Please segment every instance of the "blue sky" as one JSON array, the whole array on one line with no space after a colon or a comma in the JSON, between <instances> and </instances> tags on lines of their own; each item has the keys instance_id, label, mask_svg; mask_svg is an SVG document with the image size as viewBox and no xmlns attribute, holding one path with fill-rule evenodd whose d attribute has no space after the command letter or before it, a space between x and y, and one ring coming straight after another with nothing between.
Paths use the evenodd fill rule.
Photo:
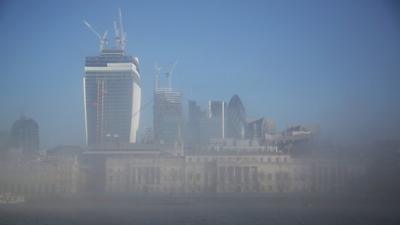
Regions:
<instances>
[{"instance_id":1,"label":"blue sky","mask_svg":"<svg viewBox=\"0 0 400 225\"><path fill-rule=\"evenodd\" d=\"M83 24L81 20L86 19L101 33L107 29L112 35L112 21L116 19L118 6L122 8L125 26L128 36L128 53L140 57L143 88L143 103L151 99L154 80L154 62L165 65L179 60L173 76L173 86L183 92L185 102L189 99L197 100L204 105L208 99L228 100L234 94L239 94L247 109L247 113L250 118L265 116L274 120L280 128L297 123L320 124L322 134L336 140L383 138L400 138L400 89L400 6L394 1L29 1L1 1L0 6L0 63L1 67L0 102L2 108L0 118L0 130L8 130L21 113L37 120L40 125L41 141L44 148L60 144L84 144L84 125L82 84L84 56L98 54L98 41ZM152 112L150 106L142 112L142 128L151 126Z\"/></svg>"}]
</instances>

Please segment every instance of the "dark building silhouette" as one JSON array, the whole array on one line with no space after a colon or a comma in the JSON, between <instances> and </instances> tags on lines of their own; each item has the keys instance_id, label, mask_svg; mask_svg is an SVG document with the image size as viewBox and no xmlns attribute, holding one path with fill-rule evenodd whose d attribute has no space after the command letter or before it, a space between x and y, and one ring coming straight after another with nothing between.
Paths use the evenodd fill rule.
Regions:
<instances>
[{"instance_id":1,"label":"dark building silhouette","mask_svg":"<svg viewBox=\"0 0 400 225\"><path fill-rule=\"evenodd\" d=\"M199 105L197 105L196 101L190 100L188 103L188 121L185 134L186 143L190 145L198 144L203 140L202 136L201 125L201 121L204 116L204 111L203 113Z\"/></svg>"},{"instance_id":2,"label":"dark building silhouette","mask_svg":"<svg viewBox=\"0 0 400 225\"><path fill-rule=\"evenodd\" d=\"M228 106L227 112L226 131L226 137L231 138L242 138L245 136L246 120L246 114L245 109L238 95L234 95L230 100Z\"/></svg>"},{"instance_id":3,"label":"dark building silhouette","mask_svg":"<svg viewBox=\"0 0 400 225\"><path fill-rule=\"evenodd\" d=\"M36 121L30 118L25 118L27 117L22 116L19 120L15 121L13 125L11 130L10 141L10 147L21 150L23 154L29 155L33 155L38 152L39 148L39 127Z\"/></svg>"}]
</instances>

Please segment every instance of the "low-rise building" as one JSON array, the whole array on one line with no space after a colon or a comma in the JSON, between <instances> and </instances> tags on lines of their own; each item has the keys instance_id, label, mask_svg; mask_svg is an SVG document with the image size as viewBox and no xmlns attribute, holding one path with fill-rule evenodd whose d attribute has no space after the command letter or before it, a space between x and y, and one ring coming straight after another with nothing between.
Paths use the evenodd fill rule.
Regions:
<instances>
[{"instance_id":1,"label":"low-rise building","mask_svg":"<svg viewBox=\"0 0 400 225\"><path fill-rule=\"evenodd\" d=\"M21 194L25 196L50 195L69 195L79 193L79 188L80 174L79 163L77 155L56 155L51 155L43 156L38 159L32 160L28 160L8 161L0 163L0 193L12 193Z\"/></svg>"}]
</instances>

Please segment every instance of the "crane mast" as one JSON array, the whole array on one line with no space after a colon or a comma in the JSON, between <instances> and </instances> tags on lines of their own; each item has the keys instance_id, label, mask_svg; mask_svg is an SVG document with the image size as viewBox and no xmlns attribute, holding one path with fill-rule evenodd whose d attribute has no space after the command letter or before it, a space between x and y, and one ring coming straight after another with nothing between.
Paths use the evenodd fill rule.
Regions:
<instances>
[{"instance_id":1,"label":"crane mast","mask_svg":"<svg viewBox=\"0 0 400 225\"><path fill-rule=\"evenodd\" d=\"M121 50L124 51L126 50L127 34L124 30L123 26L122 17L122 12L120 8L118 10L118 22L114 21L113 25L114 27L115 38L116 44L116 48ZM108 40L107 38L108 32L107 30L101 35L96 31L90 23L85 20L83 20L83 22L93 34L95 34L98 39L99 39L100 45L100 51L102 51L106 48L108 44Z\"/></svg>"},{"instance_id":2,"label":"crane mast","mask_svg":"<svg viewBox=\"0 0 400 225\"><path fill-rule=\"evenodd\" d=\"M83 20L83 22L88 28L88 29L98 37L100 44L100 51L101 51L106 48L106 47L108 43L107 37L108 31L106 30L103 35L102 37L95 29L94 29L90 23L85 20Z\"/></svg>"}]
</instances>

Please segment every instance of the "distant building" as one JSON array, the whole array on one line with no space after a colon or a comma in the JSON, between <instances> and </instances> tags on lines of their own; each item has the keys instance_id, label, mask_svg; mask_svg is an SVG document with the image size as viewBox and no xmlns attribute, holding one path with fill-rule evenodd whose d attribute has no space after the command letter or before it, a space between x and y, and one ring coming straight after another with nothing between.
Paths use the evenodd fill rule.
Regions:
<instances>
[{"instance_id":1,"label":"distant building","mask_svg":"<svg viewBox=\"0 0 400 225\"><path fill-rule=\"evenodd\" d=\"M154 132L154 136L155 140L159 143L174 143L180 138L183 120L182 107L181 100L181 96L180 92L175 91L170 88L156 88L154 95L154 107L153 112Z\"/></svg>"},{"instance_id":2,"label":"distant building","mask_svg":"<svg viewBox=\"0 0 400 225\"><path fill-rule=\"evenodd\" d=\"M209 101L208 114L209 123L208 128L208 133L211 138L225 138L225 119L226 103L223 101L216 101L211 100Z\"/></svg>"},{"instance_id":3,"label":"distant building","mask_svg":"<svg viewBox=\"0 0 400 225\"><path fill-rule=\"evenodd\" d=\"M238 95L234 95L230 100L228 106L227 113L226 128L226 136L230 138L234 138L238 139L243 138L245 137L246 121L246 112L244 107Z\"/></svg>"},{"instance_id":4,"label":"distant building","mask_svg":"<svg viewBox=\"0 0 400 225\"><path fill-rule=\"evenodd\" d=\"M282 152L275 146L263 146L252 140L223 139L213 144L207 151L195 152L184 154L182 144L121 144L117 150L111 142L95 149L88 148L84 151L78 147L70 146L59 147L48 151L47 155L37 160L0 162L0 193L8 192L20 194L26 196L37 196L68 195L88 192L93 193L142 193L146 192L161 193L210 192L214 193L245 192L268 192L272 193L285 192L305 192L326 193L345 192L351 190L361 190L365 176L365 162L357 157L345 159L326 157L313 157L298 159Z\"/></svg>"},{"instance_id":5,"label":"distant building","mask_svg":"<svg viewBox=\"0 0 400 225\"><path fill-rule=\"evenodd\" d=\"M235 153L224 153L220 152L215 154L193 154L185 156L185 171L186 177L185 188L186 192L216 192L220 193L239 192L289 192L291 187L290 185L291 175L291 159L289 155L284 155L277 153Z\"/></svg>"},{"instance_id":6,"label":"distant building","mask_svg":"<svg viewBox=\"0 0 400 225\"><path fill-rule=\"evenodd\" d=\"M152 127L149 127L145 128L141 138L141 144L150 144L154 142L154 136Z\"/></svg>"},{"instance_id":7,"label":"distant building","mask_svg":"<svg viewBox=\"0 0 400 225\"><path fill-rule=\"evenodd\" d=\"M270 145L260 144L259 140L245 139L238 139L227 138L223 139L210 139L209 143L204 147L203 152L207 152L214 153L218 152L233 153L239 153L237 152L244 153L278 153L279 151L277 145Z\"/></svg>"},{"instance_id":8,"label":"distant building","mask_svg":"<svg viewBox=\"0 0 400 225\"><path fill-rule=\"evenodd\" d=\"M246 134L247 138L254 139L262 140L266 138L266 135L270 135L275 133L276 126L274 122L263 117L264 118L256 119L258 120L253 120L247 123L246 132Z\"/></svg>"},{"instance_id":9,"label":"distant building","mask_svg":"<svg viewBox=\"0 0 400 225\"><path fill-rule=\"evenodd\" d=\"M15 121L12 127L11 132L10 138L11 146L9 147L16 149L21 150L24 155L34 155L38 153L39 149L39 127L36 121L30 118L25 118L27 117L22 116L19 120Z\"/></svg>"},{"instance_id":10,"label":"distant building","mask_svg":"<svg viewBox=\"0 0 400 225\"><path fill-rule=\"evenodd\" d=\"M291 188L293 192L331 193L334 193L350 191L356 191L360 192L364 190L366 173L366 161L360 158L351 158L353 157L342 159L331 157L312 156L307 158L301 158L293 159L292 170L293 171L292 176Z\"/></svg>"},{"instance_id":11,"label":"distant building","mask_svg":"<svg viewBox=\"0 0 400 225\"><path fill-rule=\"evenodd\" d=\"M0 131L0 154L1 154L7 151L9 146L9 132L7 131ZM3 156L2 158L4 158Z\"/></svg>"},{"instance_id":12,"label":"distant building","mask_svg":"<svg viewBox=\"0 0 400 225\"><path fill-rule=\"evenodd\" d=\"M204 132L203 132L201 128L201 124L205 116L205 112L202 111L200 106L195 102L197 101L189 100L188 103L188 122L186 123L185 136L185 140L186 146L191 146L198 145L203 142L205 142Z\"/></svg>"},{"instance_id":13,"label":"distant building","mask_svg":"<svg viewBox=\"0 0 400 225\"><path fill-rule=\"evenodd\" d=\"M213 152L208 152L189 154L173 154L183 146L171 145L142 145L137 144L125 146L117 151L111 147L107 151L107 147L94 151L86 151L83 155L85 165L81 167L87 169L83 176L87 177L85 186L87 191L114 193L154 192L158 193L185 192L286 192L290 190L291 159L289 155L284 155L279 152L247 152L243 151Z\"/></svg>"},{"instance_id":14,"label":"distant building","mask_svg":"<svg viewBox=\"0 0 400 225\"><path fill-rule=\"evenodd\" d=\"M78 193L81 180L79 162L78 158L81 150L79 147L69 146L64 146L49 150L46 156L42 156L34 160L11 160L0 163L0 193L13 193L22 195L26 197L35 196L41 196L45 197L57 195L70 195Z\"/></svg>"},{"instance_id":15,"label":"distant building","mask_svg":"<svg viewBox=\"0 0 400 225\"><path fill-rule=\"evenodd\" d=\"M186 132L185 139L189 146L196 145L197 147L206 145L211 139L219 139L225 137L225 121L227 104L223 101L209 100L208 102L208 106L206 110L202 110L200 106L194 101L188 101L188 110L189 114L185 132Z\"/></svg>"},{"instance_id":16,"label":"distant building","mask_svg":"<svg viewBox=\"0 0 400 225\"><path fill-rule=\"evenodd\" d=\"M81 176L85 178L82 187L82 191L87 192L138 192L161 191L161 189L156 188L155 185L160 185L160 172L164 173L169 166L183 168L177 163L183 155L183 146L177 143L173 144L126 144L120 145L117 150L112 144L94 147L97 149L90 149L82 154L82 167ZM165 157L166 161L163 160Z\"/></svg>"}]
</instances>

